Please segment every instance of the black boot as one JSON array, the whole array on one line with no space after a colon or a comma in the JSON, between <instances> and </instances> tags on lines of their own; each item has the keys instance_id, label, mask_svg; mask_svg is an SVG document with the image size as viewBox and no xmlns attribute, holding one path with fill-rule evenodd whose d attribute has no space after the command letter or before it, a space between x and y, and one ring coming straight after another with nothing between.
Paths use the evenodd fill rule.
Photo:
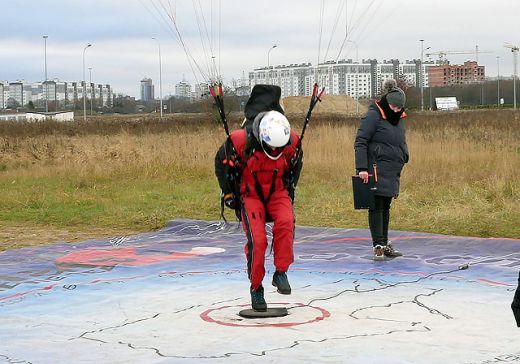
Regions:
<instances>
[{"instance_id":1,"label":"black boot","mask_svg":"<svg viewBox=\"0 0 520 364\"><path fill-rule=\"evenodd\" d=\"M520 300L517 300L516 294L514 299L511 305L511 308L513 312L517 326L520 327ZM520 291L516 291L519 292L520 292Z\"/></svg>"},{"instance_id":2,"label":"black boot","mask_svg":"<svg viewBox=\"0 0 520 364\"><path fill-rule=\"evenodd\" d=\"M263 312L267 311L267 306L266 302L264 298L264 289L262 285L260 285L256 290L250 289L252 306L253 310Z\"/></svg>"},{"instance_id":3,"label":"black boot","mask_svg":"<svg viewBox=\"0 0 520 364\"><path fill-rule=\"evenodd\" d=\"M514 316L517 324L517 327L520 327L520 306L514 306L512 303L511 307L513 311Z\"/></svg>"},{"instance_id":4,"label":"black boot","mask_svg":"<svg viewBox=\"0 0 520 364\"><path fill-rule=\"evenodd\" d=\"M287 276L285 272L282 272L276 271L273 276L272 285L276 287L277 287L277 289L278 293L287 295L291 294L291 287L288 281L288 280Z\"/></svg>"},{"instance_id":5,"label":"black boot","mask_svg":"<svg viewBox=\"0 0 520 364\"><path fill-rule=\"evenodd\" d=\"M518 282L518 286L515 293L511 307L518 327L520 327L520 273L519 271Z\"/></svg>"}]
</instances>

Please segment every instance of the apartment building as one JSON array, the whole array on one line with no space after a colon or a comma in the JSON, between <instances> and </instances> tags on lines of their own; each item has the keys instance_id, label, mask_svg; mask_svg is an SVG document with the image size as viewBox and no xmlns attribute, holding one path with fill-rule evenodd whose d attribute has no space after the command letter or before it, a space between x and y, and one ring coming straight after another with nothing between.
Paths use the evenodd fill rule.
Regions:
<instances>
[{"instance_id":1,"label":"apartment building","mask_svg":"<svg viewBox=\"0 0 520 364\"><path fill-rule=\"evenodd\" d=\"M354 62L350 59L336 62L332 61L321 63L316 67L308 63L272 66L256 69L249 73L250 86L266 83L278 85L282 91L282 97L291 96L308 96L312 94L312 89L315 82L324 87L327 94L338 95L348 95L354 98L370 98L380 95L382 85L385 80L391 78L402 80L410 86L420 87L421 78L420 73L421 65L420 61L414 60L402 63L395 59L379 63L374 59L363 60L359 62ZM423 86L428 86L428 70L432 63L423 63Z\"/></svg>"},{"instance_id":2,"label":"apartment building","mask_svg":"<svg viewBox=\"0 0 520 364\"><path fill-rule=\"evenodd\" d=\"M192 88L190 84L185 80L183 80L175 85L175 94L178 98L191 99L192 95ZM206 87L207 89L207 84Z\"/></svg>"},{"instance_id":3,"label":"apartment building","mask_svg":"<svg viewBox=\"0 0 520 364\"><path fill-rule=\"evenodd\" d=\"M0 108L10 108L27 107L30 103L37 108L42 108L51 103L55 104L60 109L72 108L75 102L83 100L83 82L72 82L50 81L31 83L26 83L25 81L7 82L0 83ZM110 85L97 85L93 84L86 84L86 91L85 95L88 100L94 100L94 104L98 107L112 107L112 90Z\"/></svg>"},{"instance_id":4,"label":"apartment building","mask_svg":"<svg viewBox=\"0 0 520 364\"><path fill-rule=\"evenodd\" d=\"M99 90L99 93L96 99L97 100L99 100L100 104L101 105L105 107L112 107L113 105L113 96L111 86L107 84L101 85L103 84L96 85Z\"/></svg>"},{"instance_id":5,"label":"apartment building","mask_svg":"<svg viewBox=\"0 0 520 364\"><path fill-rule=\"evenodd\" d=\"M479 66L476 61L467 61L462 65L456 65L444 64L431 67L429 71L430 83L432 87L438 87L458 85L471 84L482 82L485 80L485 66Z\"/></svg>"},{"instance_id":6,"label":"apartment building","mask_svg":"<svg viewBox=\"0 0 520 364\"><path fill-rule=\"evenodd\" d=\"M25 105L25 101L28 99L27 90L24 94L24 90L23 83L21 82L13 82L15 83L10 83L7 85L8 89L8 94L7 105L13 104L14 105L18 105L20 106Z\"/></svg>"},{"instance_id":7,"label":"apartment building","mask_svg":"<svg viewBox=\"0 0 520 364\"><path fill-rule=\"evenodd\" d=\"M206 96L209 96L209 91L208 84L206 83L199 83L194 85L194 90L192 93L192 98L196 100L200 99Z\"/></svg>"},{"instance_id":8,"label":"apartment building","mask_svg":"<svg viewBox=\"0 0 520 364\"><path fill-rule=\"evenodd\" d=\"M145 78L141 80L140 89L140 91L141 101L146 102L150 102L154 100L154 86L152 82L152 79L148 78L145 77Z\"/></svg>"}]
</instances>

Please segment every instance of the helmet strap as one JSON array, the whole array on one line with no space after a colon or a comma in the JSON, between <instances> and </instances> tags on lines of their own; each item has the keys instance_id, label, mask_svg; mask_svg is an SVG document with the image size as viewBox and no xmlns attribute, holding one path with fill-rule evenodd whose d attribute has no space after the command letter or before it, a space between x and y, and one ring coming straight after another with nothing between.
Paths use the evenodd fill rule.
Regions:
<instances>
[{"instance_id":1,"label":"helmet strap","mask_svg":"<svg viewBox=\"0 0 520 364\"><path fill-rule=\"evenodd\" d=\"M271 155L268 150L267 151L264 145L266 143L262 141L260 144L261 144L262 149L268 158L272 160L276 160L280 158L283 153L283 148L284 147L280 148L280 152L278 155L274 156Z\"/></svg>"}]
</instances>

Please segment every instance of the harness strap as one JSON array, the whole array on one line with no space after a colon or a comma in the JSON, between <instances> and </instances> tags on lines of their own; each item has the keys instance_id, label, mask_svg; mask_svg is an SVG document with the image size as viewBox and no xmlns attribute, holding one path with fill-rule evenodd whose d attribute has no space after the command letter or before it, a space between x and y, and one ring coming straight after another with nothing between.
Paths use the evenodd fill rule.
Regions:
<instances>
[{"instance_id":1,"label":"harness strap","mask_svg":"<svg viewBox=\"0 0 520 364\"><path fill-rule=\"evenodd\" d=\"M227 223L227 221L224 214L224 204L225 206L224 199L224 195L222 192L221 197L221 208L220 215L224 221L225 222Z\"/></svg>"},{"instance_id":2,"label":"harness strap","mask_svg":"<svg viewBox=\"0 0 520 364\"><path fill-rule=\"evenodd\" d=\"M278 169L274 169L270 188L267 198L264 197L263 191L258 179L257 176L256 172L252 172L254 178L255 184L255 190L261 201L266 205L269 200L274 192L275 188L275 181L278 173Z\"/></svg>"},{"instance_id":3,"label":"harness strap","mask_svg":"<svg viewBox=\"0 0 520 364\"><path fill-rule=\"evenodd\" d=\"M266 203L268 202L274 192L275 188L275 181L278 173L278 169L276 169L273 171L273 175L270 188L269 194L267 198Z\"/></svg>"}]
</instances>

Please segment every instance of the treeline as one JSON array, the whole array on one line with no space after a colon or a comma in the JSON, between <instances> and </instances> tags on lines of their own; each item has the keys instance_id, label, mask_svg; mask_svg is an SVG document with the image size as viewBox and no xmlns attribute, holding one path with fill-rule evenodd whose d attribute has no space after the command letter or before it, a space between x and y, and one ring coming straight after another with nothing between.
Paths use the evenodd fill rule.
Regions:
<instances>
[{"instance_id":1,"label":"treeline","mask_svg":"<svg viewBox=\"0 0 520 364\"><path fill-rule=\"evenodd\" d=\"M110 115L94 115L84 122L81 116L72 122L59 122L50 120L35 122L28 122L6 121L0 123L0 138L28 138L47 135L85 136L90 135L115 135L123 133L134 135L159 134L163 133L180 132L198 133L204 131L222 129L222 125L215 108L210 111L203 113L184 113L165 114L161 120L157 114ZM479 129L493 129L506 131L515 136L520 132L520 110L509 109L499 110L468 110L452 112L424 112L410 111L407 121L407 128L416 131L428 131L437 130L442 133L447 123L458 130L458 135L469 133ZM321 112L313 114L310 123L311 128L323 125L336 126L350 126L354 128L359 125L359 117L335 113L330 114ZM240 128L244 117L243 112L229 112L227 119L231 130ZM300 114L287 114L293 128L300 133L305 118ZM220 131L224 136L224 130Z\"/></svg>"}]
</instances>

